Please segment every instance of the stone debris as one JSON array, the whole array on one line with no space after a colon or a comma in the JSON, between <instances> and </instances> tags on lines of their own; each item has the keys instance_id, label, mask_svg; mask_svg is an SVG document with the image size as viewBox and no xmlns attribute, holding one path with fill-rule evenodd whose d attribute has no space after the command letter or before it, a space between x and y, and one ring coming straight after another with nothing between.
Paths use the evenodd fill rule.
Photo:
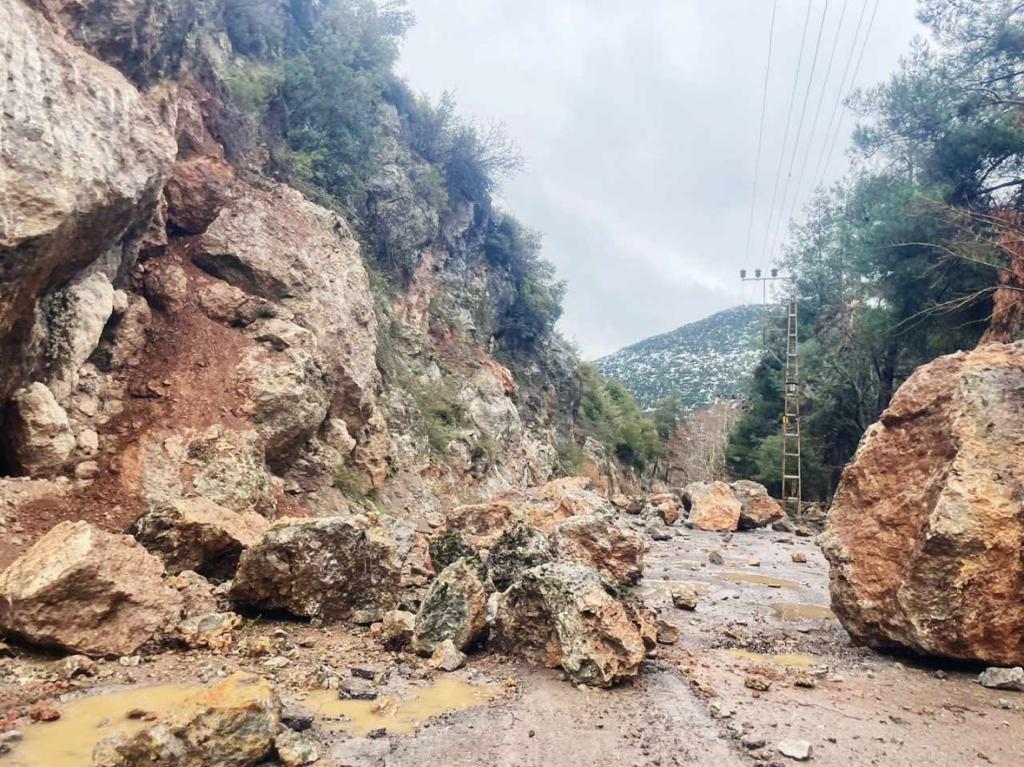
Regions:
<instances>
[{"instance_id":1,"label":"stone debris","mask_svg":"<svg viewBox=\"0 0 1024 767\"><path fill-rule=\"evenodd\" d=\"M644 543L640 536L633 532L619 527L611 520L601 515L591 514L572 518L557 526L551 534L552 545L558 557L590 566L609 579L624 585L632 585L638 583L643 573Z\"/></svg>"},{"instance_id":2,"label":"stone debris","mask_svg":"<svg viewBox=\"0 0 1024 767\"><path fill-rule=\"evenodd\" d=\"M699 601L699 597L698 593L694 587L687 584L678 584L671 588L670 594L673 605L677 608L692 611L695 609Z\"/></svg>"},{"instance_id":3,"label":"stone debris","mask_svg":"<svg viewBox=\"0 0 1024 767\"><path fill-rule=\"evenodd\" d=\"M807 563L808 559L805 553L798 551L792 551L791 554L791 561L795 563L801 563L799 564Z\"/></svg>"},{"instance_id":4,"label":"stone debris","mask_svg":"<svg viewBox=\"0 0 1024 767\"><path fill-rule=\"evenodd\" d=\"M780 503L769 496L767 489L761 484L748 480L740 480L729 484L730 488L741 505L738 527L741 531L760 528L770 525L784 518L785 512Z\"/></svg>"},{"instance_id":5,"label":"stone debris","mask_svg":"<svg viewBox=\"0 0 1024 767\"><path fill-rule=\"evenodd\" d=\"M433 653L437 647L446 641L451 641L457 649L464 650L480 639L486 627L486 612L488 592L481 577L482 566L478 558L474 556L458 560L445 568L431 584L422 602L416 617L412 646L416 652L426 655Z\"/></svg>"},{"instance_id":6,"label":"stone debris","mask_svg":"<svg viewBox=\"0 0 1024 767\"><path fill-rule=\"evenodd\" d=\"M220 767L251 767L270 757L275 752L275 740L281 726L281 705L270 684L264 680L243 674L234 674L185 701L169 719L149 726L133 734L114 735L100 742L93 753L93 767L145 767L158 764L164 767L204 767L211 764Z\"/></svg>"},{"instance_id":7,"label":"stone debris","mask_svg":"<svg viewBox=\"0 0 1024 767\"><path fill-rule=\"evenodd\" d=\"M939 358L917 369L900 387L878 422L868 429L852 462L844 470L823 535L819 540L830 565L832 608L853 639L876 648L902 647L920 653L1011 667L1024 663L1024 600L1018 598L1024 573L1021 545L1024 533L1019 490L1024 479L1021 449L1024 419L1020 393L1024 385L1024 342L1009 344L994 343Z\"/></svg>"},{"instance_id":8,"label":"stone debris","mask_svg":"<svg viewBox=\"0 0 1024 767\"><path fill-rule=\"evenodd\" d=\"M1017 666L1012 668L996 667L988 667L978 676L978 683L983 686L992 689L1010 690L1024 693L1024 668Z\"/></svg>"},{"instance_id":9,"label":"stone debris","mask_svg":"<svg viewBox=\"0 0 1024 767\"><path fill-rule=\"evenodd\" d=\"M194 571L213 581L227 580L233 577L242 552L260 541L270 523L256 513L239 514L201 497L177 499L143 514L127 531L152 553L160 558L169 573L176 574L186 570Z\"/></svg>"},{"instance_id":10,"label":"stone debris","mask_svg":"<svg viewBox=\"0 0 1024 767\"><path fill-rule=\"evenodd\" d=\"M362 516L280 520L269 528L259 543L243 552L230 591L232 600L238 604L261 609L285 611L297 616L333 621L350 619L357 611L373 611L379 616L397 605L402 567L396 544L390 531Z\"/></svg>"},{"instance_id":11,"label":"stone debris","mask_svg":"<svg viewBox=\"0 0 1024 767\"><path fill-rule=\"evenodd\" d=\"M76 439L66 412L57 402L51 390L44 383L36 382L13 393L7 409L3 438L8 452L17 470L31 476L44 476L62 469L70 458L76 446Z\"/></svg>"},{"instance_id":12,"label":"stone debris","mask_svg":"<svg viewBox=\"0 0 1024 767\"><path fill-rule=\"evenodd\" d=\"M86 522L59 522L0 575L0 626L5 632L37 645L61 648L91 656L128 655L176 625L182 608L182 596L163 582L164 568L160 561L128 536L107 533Z\"/></svg>"},{"instance_id":13,"label":"stone debris","mask_svg":"<svg viewBox=\"0 0 1024 767\"><path fill-rule=\"evenodd\" d=\"M463 666L467 657L455 644L451 639L447 639L437 645L428 661L428 665L433 668L448 672L452 672Z\"/></svg>"},{"instance_id":14,"label":"stone debris","mask_svg":"<svg viewBox=\"0 0 1024 767\"><path fill-rule=\"evenodd\" d=\"M320 760L320 750L315 742L292 729L286 728L281 729L275 736L274 741L277 756L283 767L304 767Z\"/></svg>"},{"instance_id":15,"label":"stone debris","mask_svg":"<svg viewBox=\"0 0 1024 767\"><path fill-rule=\"evenodd\" d=\"M809 742L801 740L787 740L779 742L777 749L782 755L787 757L796 761L806 761L811 758L812 750L812 746Z\"/></svg>"},{"instance_id":16,"label":"stone debris","mask_svg":"<svg viewBox=\"0 0 1024 767\"><path fill-rule=\"evenodd\" d=\"M504 591L527 569L556 560L556 552L547 536L523 522L519 522L502 533L490 550L487 559L488 574L495 588L499 591Z\"/></svg>"},{"instance_id":17,"label":"stone debris","mask_svg":"<svg viewBox=\"0 0 1024 767\"><path fill-rule=\"evenodd\" d=\"M549 667L562 667L574 682L605 687L623 679L635 676L645 655L645 644L639 628L631 619L630 611L605 586L596 572L579 564L562 562L554 562L530 569L501 596L492 630L492 642L498 649Z\"/></svg>"},{"instance_id":18,"label":"stone debris","mask_svg":"<svg viewBox=\"0 0 1024 767\"><path fill-rule=\"evenodd\" d=\"M702 530L721 532L736 531L739 526L742 505L728 485L719 481L709 483L697 482L689 484L685 489L683 495L683 506L688 513L688 522L693 526Z\"/></svg>"}]
</instances>

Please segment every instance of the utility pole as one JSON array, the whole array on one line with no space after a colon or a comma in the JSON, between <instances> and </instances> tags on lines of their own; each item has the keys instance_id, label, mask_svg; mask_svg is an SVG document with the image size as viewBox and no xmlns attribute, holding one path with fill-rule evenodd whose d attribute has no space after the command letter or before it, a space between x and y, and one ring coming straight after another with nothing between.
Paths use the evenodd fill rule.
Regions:
<instances>
[{"instance_id":1,"label":"utility pole","mask_svg":"<svg viewBox=\"0 0 1024 767\"><path fill-rule=\"evenodd\" d=\"M783 506L795 514L799 514L802 497L800 417L800 381L798 343L798 304L795 288L787 305L785 374L784 381L784 408L782 416L783 431L781 493ZM745 282L758 282L762 284L762 305L765 310L763 317L763 345L767 350L767 283L782 279L777 268L772 268L766 277L759 268L753 270L753 276L749 276L746 269L740 269L740 279Z\"/></svg>"},{"instance_id":2,"label":"utility pole","mask_svg":"<svg viewBox=\"0 0 1024 767\"><path fill-rule=\"evenodd\" d=\"M798 347L798 303L795 290L788 302L787 317L787 334L784 391L782 477L782 498L784 506L795 515L800 513L802 494L800 417L801 403L801 394Z\"/></svg>"}]
</instances>

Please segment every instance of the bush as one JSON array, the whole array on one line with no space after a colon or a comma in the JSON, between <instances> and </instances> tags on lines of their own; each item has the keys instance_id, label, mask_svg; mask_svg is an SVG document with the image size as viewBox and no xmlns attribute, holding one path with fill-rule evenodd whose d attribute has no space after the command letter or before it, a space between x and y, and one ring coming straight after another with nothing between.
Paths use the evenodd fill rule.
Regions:
<instances>
[{"instance_id":1,"label":"bush","mask_svg":"<svg viewBox=\"0 0 1024 767\"><path fill-rule=\"evenodd\" d=\"M443 382L439 381L426 386L414 387L412 393L423 418L430 451L435 454L442 455L446 453L451 442L458 438L465 425L465 410L448 387Z\"/></svg>"},{"instance_id":2,"label":"bush","mask_svg":"<svg viewBox=\"0 0 1024 767\"><path fill-rule=\"evenodd\" d=\"M582 393L578 419L579 427L584 434L594 437L622 462L642 472L652 467L654 463L666 451L655 422L641 414L639 407L630 392L618 381L605 379L591 364L583 364L579 369L582 388Z\"/></svg>"}]
</instances>

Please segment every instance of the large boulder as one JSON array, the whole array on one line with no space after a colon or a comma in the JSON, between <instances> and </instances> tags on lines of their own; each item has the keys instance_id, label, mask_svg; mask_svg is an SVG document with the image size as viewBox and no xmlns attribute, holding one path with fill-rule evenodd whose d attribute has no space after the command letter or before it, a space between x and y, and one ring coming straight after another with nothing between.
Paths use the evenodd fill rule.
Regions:
<instances>
[{"instance_id":1,"label":"large boulder","mask_svg":"<svg viewBox=\"0 0 1024 767\"><path fill-rule=\"evenodd\" d=\"M940 358L918 369L898 390L886 412L867 431L853 459L844 472L820 543L830 564L832 609L854 639L877 648L906 648L920 653L1009 666L1024 664L1024 519L1021 490L1024 485L1024 343L994 344Z\"/></svg>"},{"instance_id":2,"label":"large boulder","mask_svg":"<svg viewBox=\"0 0 1024 767\"><path fill-rule=\"evenodd\" d=\"M176 152L176 143L133 86L122 75L62 38L45 19L23 2L4 2L0 7L4 54L3 131L0 158L3 197L0 207L0 329L0 402L40 369L44 358L61 363L62 344L49 344L47 324L53 312L37 312L37 302L66 283L102 255L114 251L117 259L130 258L131 242L142 232L156 207L163 180Z\"/></svg>"},{"instance_id":3,"label":"large boulder","mask_svg":"<svg viewBox=\"0 0 1024 767\"><path fill-rule=\"evenodd\" d=\"M260 189L238 182L234 189L236 195L196 241L193 260L206 271L249 293L285 306L294 316L295 322L313 332L333 389L329 396L334 413L345 420L353 431L365 426L371 419L379 377L376 361L376 320L366 271L360 256L358 243L342 218L306 200L300 193L281 184Z\"/></svg>"},{"instance_id":4,"label":"large boulder","mask_svg":"<svg viewBox=\"0 0 1024 767\"><path fill-rule=\"evenodd\" d=\"M382 526L370 523L364 516L307 519L283 519L271 526L259 543L243 552L232 584L231 597L237 603L263 610L284 611L297 616L334 621L349 619L357 611L380 614L395 607L398 601L402 564L393 536Z\"/></svg>"},{"instance_id":5,"label":"large boulder","mask_svg":"<svg viewBox=\"0 0 1024 767\"><path fill-rule=\"evenodd\" d=\"M73 522L65 521L55 526L0 575L0 629L34 644L60 648L89 655L128 655L176 624L182 609L182 596L163 582L164 568L160 561L128 536L107 533L84 521Z\"/></svg>"},{"instance_id":6,"label":"large boulder","mask_svg":"<svg viewBox=\"0 0 1024 767\"><path fill-rule=\"evenodd\" d=\"M167 223L183 233L194 234L203 232L216 218L220 210L231 199L234 180L234 173L232 167L219 159L206 157L196 157L175 164L163 192L167 202Z\"/></svg>"},{"instance_id":7,"label":"large boulder","mask_svg":"<svg viewBox=\"0 0 1024 767\"><path fill-rule=\"evenodd\" d=\"M165 505L150 510L137 519L129 531L138 541L161 560L169 573L177 574L190 569L214 581L228 580L233 577L242 552L260 541L269 524L263 517L251 512L239 514L202 497L177 499Z\"/></svg>"},{"instance_id":8,"label":"large boulder","mask_svg":"<svg viewBox=\"0 0 1024 767\"><path fill-rule=\"evenodd\" d=\"M552 545L559 557L581 563L592 567L605 577L624 585L633 585L639 582L643 573L643 558L645 546L642 537L633 531L619 527L602 515L588 515L571 518L560 524L551 534Z\"/></svg>"},{"instance_id":9,"label":"large boulder","mask_svg":"<svg viewBox=\"0 0 1024 767\"><path fill-rule=\"evenodd\" d=\"M468 557L459 560L445 568L431 584L424 597L417 614L413 640L413 649L422 654L431 654L446 640L450 640L460 650L465 649L478 640L486 628L486 613L488 592L481 577L482 565L476 557Z\"/></svg>"},{"instance_id":10,"label":"large boulder","mask_svg":"<svg viewBox=\"0 0 1024 767\"><path fill-rule=\"evenodd\" d=\"M742 505L727 484L719 481L709 483L695 482L687 486L683 494L683 504L689 515L687 520L695 527L702 530L724 532L738 530Z\"/></svg>"},{"instance_id":11,"label":"large boulder","mask_svg":"<svg viewBox=\"0 0 1024 767\"><path fill-rule=\"evenodd\" d=\"M447 513L444 528L445 532L457 532L471 547L488 548L494 544L505 530L509 529L521 519L518 504L512 500L498 500L489 502L460 506Z\"/></svg>"},{"instance_id":12,"label":"large boulder","mask_svg":"<svg viewBox=\"0 0 1024 767\"><path fill-rule=\"evenodd\" d=\"M634 613L607 590L600 577L594 570L575 563L554 562L530 569L500 597L491 634L494 645L501 650L550 667L561 666L575 682L604 687L635 675L645 655L645 644L639 628L633 621Z\"/></svg>"},{"instance_id":13,"label":"large boulder","mask_svg":"<svg viewBox=\"0 0 1024 767\"><path fill-rule=\"evenodd\" d=\"M734 481L730 486L734 494L741 504L739 523L739 530L748 530L764 527L783 518L786 513L779 502L770 497L766 488L761 484L747 480Z\"/></svg>"},{"instance_id":14,"label":"large boulder","mask_svg":"<svg viewBox=\"0 0 1024 767\"><path fill-rule=\"evenodd\" d=\"M210 765L221 767L249 767L263 763L274 754L276 736L281 726L282 706L270 683L257 677L235 674L185 700L165 721L159 721L131 734L117 734L103 740L94 749L92 764L96 767L206 767Z\"/></svg>"},{"instance_id":15,"label":"large boulder","mask_svg":"<svg viewBox=\"0 0 1024 767\"><path fill-rule=\"evenodd\" d=\"M7 408L5 430L5 446L14 468L24 474L31 476L56 473L65 466L76 446L76 439L72 431L67 413L56 401L50 389L44 383L36 382L15 392Z\"/></svg>"},{"instance_id":16,"label":"large boulder","mask_svg":"<svg viewBox=\"0 0 1024 767\"><path fill-rule=\"evenodd\" d=\"M547 535L521 522L503 532L489 551L487 562L489 576L497 591L504 591L526 570L555 560L556 553Z\"/></svg>"}]
</instances>

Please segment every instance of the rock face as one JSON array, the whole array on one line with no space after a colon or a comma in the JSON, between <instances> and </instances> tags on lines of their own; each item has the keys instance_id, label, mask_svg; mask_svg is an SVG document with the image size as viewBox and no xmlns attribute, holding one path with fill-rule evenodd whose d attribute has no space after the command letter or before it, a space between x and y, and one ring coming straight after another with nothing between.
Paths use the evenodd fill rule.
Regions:
<instances>
[{"instance_id":1,"label":"rock face","mask_svg":"<svg viewBox=\"0 0 1024 767\"><path fill-rule=\"evenodd\" d=\"M370 524L363 516L309 519L284 519L271 526L259 543L242 554L232 586L231 597L235 602L260 609L283 611L302 617L318 617L328 621L347 620L356 610L383 613L397 605L402 565L393 539L384 528Z\"/></svg>"},{"instance_id":2,"label":"rock face","mask_svg":"<svg viewBox=\"0 0 1024 767\"><path fill-rule=\"evenodd\" d=\"M125 655L133 653L142 645L176 624L182 608L182 596L163 582L164 569L160 561L128 536L106 533L85 522L62 522L53 528L0 575L0 628L37 645L57 647L89 655Z\"/></svg>"},{"instance_id":3,"label":"rock face","mask_svg":"<svg viewBox=\"0 0 1024 767\"><path fill-rule=\"evenodd\" d=\"M6 440L8 452L16 469L30 476L55 472L63 467L75 449L76 441L66 412L56 401L50 389L44 384L37 382L15 392L7 409Z\"/></svg>"},{"instance_id":4,"label":"rock face","mask_svg":"<svg viewBox=\"0 0 1024 767\"><path fill-rule=\"evenodd\" d=\"M236 673L182 703L182 708L167 721L152 725L132 735L115 735L100 742L93 753L93 767L141 767L152 765L167 767L204 767L209 764L224 767L247 767L261 763L274 752L275 736L281 721L281 704L268 681Z\"/></svg>"},{"instance_id":5,"label":"rock face","mask_svg":"<svg viewBox=\"0 0 1024 767\"><path fill-rule=\"evenodd\" d=\"M727 484L719 481L708 483L696 482L687 486L683 495L683 504L689 515L688 519L691 524L699 529L710 531L734 531L738 529L742 505Z\"/></svg>"},{"instance_id":6,"label":"rock face","mask_svg":"<svg viewBox=\"0 0 1024 767\"><path fill-rule=\"evenodd\" d=\"M450 640L459 651L467 648L481 636L486 627L487 591L480 577L481 564L475 557L461 559L445 568L431 584L422 602L416 618L413 647L418 653L431 654L445 641Z\"/></svg>"},{"instance_id":7,"label":"rock face","mask_svg":"<svg viewBox=\"0 0 1024 767\"><path fill-rule=\"evenodd\" d=\"M865 435L851 464L845 470L820 544L830 564L832 609L855 640L879 648L905 648L921 653L1005 665L1024 663L1024 561L1021 557L1024 534L1021 493L1024 482L1024 343L987 345L938 359L918 369L898 390L890 406Z\"/></svg>"},{"instance_id":8,"label":"rock face","mask_svg":"<svg viewBox=\"0 0 1024 767\"><path fill-rule=\"evenodd\" d=\"M239 558L244 550L259 542L268 525L264 518L254 513L239 514L202 498L187 498L174 501L165 506L150 510L139 518L129 531L141 544L162 560L168 572L174 574L190 569L215 581L227 580L233 577Z\"/></svg>"},{"instance_id":9,"label":"rock face","mask_svg":"<svg viewBox=\"0 0 1024 767\"><path fill-rule=\"evenodd\" d=\"M634 532L619 527L602 516L589 515L572 518L560 524L550 536L557 556L590 566L606 577L625 586L638 583L642 576L643 568L644 542L642 538Z\"/></svg>"},{"instance_id":10,"label":"rock face","mask_svg":"<svg viewBox=\"0 0 1024 767\"><path fill-rule=\"evenodd\" d=\"M126 78L56 35L49 24L22 2L4 2L0 7L0 47L5 51L5 86L3 94L4 136L0 157L3 197L0 203L0 248L5 253L0 268L0 359L4 359L5 375L0 378L0 400L6 399L39 365L45 350L52 359L53 353L36 323L36 303L103 254L130 244L155 208L163 180L177 149L174 141Z\"/></svg>"},{"instance_id":11,"label":"rock face","mask_svg":"<svg viewBox=\"0 0 1024 767\"><path fill-rule=\"evenodd\" d=\"M492 633L493 642L499 649L550 667L561 666L575 682L604 687L636 674L645 653L644 641L626 606L607 592L595 570L576 564L556 562L539 566L528 571L500 597Z\"/></svg>"},{"instance_id":12,"label":"rock face","mask_svg":"<svg viewBox=\"0 0 1024 767\"><path fill-rule=\"evenodd\" d=\"M761 484L747 480L740 480L729 485L734 494L741 504L739 523L739 530L747 530L761 528L785 517L785 512L780 503L769 496L767 489Z\"/></svg>"}]
</instances>

